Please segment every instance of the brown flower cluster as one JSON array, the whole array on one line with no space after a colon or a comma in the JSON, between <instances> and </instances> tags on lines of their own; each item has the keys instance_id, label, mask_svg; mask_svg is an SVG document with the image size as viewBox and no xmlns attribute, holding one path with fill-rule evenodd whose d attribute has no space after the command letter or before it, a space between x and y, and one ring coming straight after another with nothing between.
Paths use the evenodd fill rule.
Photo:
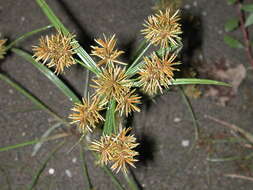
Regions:
<instances>
[{"instance_id":1,"label":"brown flower cluster","mask_svg":"<svg viewBox=\"0 0 253 190\"><path fill-rule=\"evenodd\" d=\"M162 87L169 88L169 84L170 85L174 75L173 71L178 70L172 66L180 64L180 62L173 62L177 56L173 54L170 57L168 53L160 58L159 57L156 53L153 53L150 58L148 57L144 57L145 65L140 69L138 73L139 75L138 80L139 78L139 82L142 87L143 91L149 94L150 95L154 95L158 93L159 90L162 94Z\"/></svg>"},{"instance_id":2,"label":"brown flower cluster","mask_svg":"<svg viewBox=\"0 0 253 190\"><path fill-rule=\"evenodd\" d=\"M101 59L98 63L98 66L104 65L105 66L111 66L115 63L126 65L126 64L116 59L120 56L120 55L124 53L124 51L122 51L115 49L116 44L117 40L115 39L115 35L113 35L109 40L104 34L104 40L100 39L95 39L95 42L100 46L91 46L92 50L91 55L93 55L98 57Z\"/></svg>"},{"instance_id":3,"label":"brown flower cluster","mask_svg":"<svg viewBox=\"0 0 253 190\"><path fill-rule=\"evenodd\" d=\"M50 68L51 67L55 67L55 73L58 74L63 72L65 67L69 67L74 64L76 63L73 57L74 52L73 48L74 48L72 44L71 43L74 37L73 35L64 35L60 32L57 32L59 33L49 36L41 37L39 41L39 45L37 46L33 46L34 56L35 58L36 56L36 61L42 61L44 65L48 60L47 66Z\"/></svg>"},{"instance_id":4,"label":"brown flower cluster","mask_svg":"<svg viewBox=\"0 0 253 190\"><path fill-rule=\"evenodd\" d=\"M146 39L151 43L155 45L160 45L162 49L163 48L168 48L170 43L171 44L175 46L176 46L181 39L178 35L182 33L181 29L181 25L177 22L181 19L180 18L178 14L179 11L172 13L171 9L166 9L166 11L165 12L159 11L160 12L154 15L150 16L149 16L145 24L144 25L145 29L142 30L142 32L145 36Z\"/></svg>"},{"instance_id":5,"label":"brown flower cluster","mask_svg":"<svg viewBox=\"0 0 253 190\"><path fill-rule=\"evenodd\" d=\"M138 152L137 152L133 150L137 145L138 147L138 143L136 143L136 138L132 135L127 135L131 128L126 128L128 129L123 129L118 135L114 135L114 134L110 136L106 135L105 136L101 136L100 141L95 141L91 143L90 148L90 149L99 153L99 162L101 165L108 164L108 163L112 164L111 168L112 170L116 170L117 174L121 169L124 173L127 173L127 169L126 164L128 164L134 167L134 162L139 161L133 157L138 156Z\"/></svg>"},{"instance_id":6,"label":"brown flower cluster","mask_svg":"<svg viewBox=\"0 0 253 190\"><path fill-rule=\"evenodd\" d=\"M90 98L84 99L83 97L82 102L82 104L75 104L75 106L71 109L76 113L73 113L68 117L73 120L71 124L76 123L78 124L78 128L81 134L82 133L86 133L87 131L92 132L92 128L93 130L99 122L104 120L104 118L100 115L99 111L103 109L103 107L97 98L93 98L91 101Z\"/></svg>"},{"instance_id":7,"label":"brown flower cluster","mask_svg":"<svg viewBox=\"0 0 253 190\"><path fill-rule=\"evenodd\" d=\"M93 50L92 51L92 55L98 56L101 60L98 63L99 66L103 65L105 67L101 67L102 73L93 79L94 84L90 86L96 89L95 95L99 97L100 99L104 99L107 103L114 98L117 102L117 109L121 114L122 116L124 112L126 116L133 111L141 111L137 106L140 102L140 97L136 94L134 90L131 90L133 83L126 74L125 70L126 69L114 64L125 64L117 59L119 55L125 52L115 49L116 43L115 34L109 40L104 34L104 40L100 39L94 40L102 47L96 46L91 46Z\"/></svg>"},{"instance_id":8,"label":"brown flower cluster","mask_svg":"<svg viewBox=\"0 0 253 190\"><path fill-rule=\"evenodd\" d=\"M2 39L1 41L0 39L0 59L3 59L5 54L6 54L6 48L4 44L5 44L7 40L6 39Z\"/></svg>"}]
</instances>

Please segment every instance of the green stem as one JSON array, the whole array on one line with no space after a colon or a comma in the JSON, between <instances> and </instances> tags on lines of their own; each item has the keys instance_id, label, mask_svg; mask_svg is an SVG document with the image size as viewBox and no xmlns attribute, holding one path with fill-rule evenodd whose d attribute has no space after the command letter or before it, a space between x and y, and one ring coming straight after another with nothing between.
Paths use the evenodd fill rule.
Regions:
<instances>
[{"instance_id":1,"label":"green stem","mask_svg":"<svg viewBox=\"0 0 253 190\"><path fill-rule=\"evenodd\" d=\"M123 186L121 185L119 181L114 175L111 170L111 169L106 166L102 166L102 168L108 176L110 176L111 179L113 183L114 183L118 190L125 190Z\"/></svg>"},{"instance_id":2,"label":"green stem","mask_svg":"<svg viewBox=\"0 0 253 190\"><path fill-rule=\"evenodd\" d=\"M83 150L81 143L80 145L80 157L82 164L83 172L84 180L86 180L88 184L88 189L91 190L93 189L93 185L92 185L88 170L87 163L86 164L85 154Z\"/></svg>"},{"instance_id":3,"label":"green stem","mask_svg":"<svg viewBox=\"0 0 253 190\"><path fill-rule=\"evenodd\" d=\"M13 145L12 145L5 147L0 147L0 152L8 151L11 150L24 147L26 146L35 144L40 142L44 142L57 139L62 138L67 136L69 135L66 134L62 135L58 135L46 138L38 139L34 140L21 143Z\"/></svg>"},{"instance_id":4,"label":"green stem","mask_svg":"<svg viewBox=\"0 0 253 190\"><path fill-rule=\"evenodd\" d=\"M148 49L149 49L151 45L150 43L146 45L145 43L145 45L146 47L142 50L134 61L128 69L127 68L126 75L131 75L135 74L137 69L135 68L137 68L139 63L140 63L141 59Z\"/></svg>"},{"instance_id":5,"label":"green stem","mask_svg":"<svg viewBox=\"0 0 253 190\"><path fill-rule=\"evenodd\" d=\"M10 49L19 42L30 36L34 35L35 34L51 28L54 26L51 25L49 25L38 29L36 29L30 32L28 32L23 35L19 37L8 45L6 48L6 51Z\"/></svg>"},{"instance_id":6,"label":"green stem","mask_svg":"<svg viewBox=\"0 0 253 190\"><path fill-rule=\"evenodd\" d=\"M121 185L120 181L116 178L110 168L109 168L105 165L100 167L104 170L104 171L111 179L113 183L116 187L118 190L125 190L125 188ZM92 152L93 156L97 159L98 159L98 155L96 153Z\"/></svg>"},{"instance_id":7,"label":"green stem","mask_svg":"<svg viewBox=\"0 0 253 190\"><path fill-rule=\"evenodd\" d=\"M135 181L136 180L131 179L133 178L128 176L130 175L124 173L124 176L127 182L128 183L131 190L139 190L139 188Z\"/></svg>"},{"instance_id":8,"label":"green stem","mask_svg":"<svg viewBox=\"0 0 253 190\"><path fill-rule=\"evenodd\" d=\"M178 88L184 101L187 106L189 112L190 112L192 119L195 131L195 142L193 144L192 148L189 150L193 150L192 149L195 145L197 141L199 138L199 127L195 113L193 110L193 108L190 102L190 101L185 94L182 88L180 87Z\"/></svg>"},{"instance_id":9,"label":"green stem","mask_svg":"<svg viewBox=\"0 0 253 190\"><path fill-rule=\"evenodd\" d=\"M108 105L108 108L106 112L106 116L103 132L103 134L107 135L111 135L112 133L117 134L118 131L116 127L115 114L116 102L115 100L111 100Z\"/></svg>"}]
</instances>

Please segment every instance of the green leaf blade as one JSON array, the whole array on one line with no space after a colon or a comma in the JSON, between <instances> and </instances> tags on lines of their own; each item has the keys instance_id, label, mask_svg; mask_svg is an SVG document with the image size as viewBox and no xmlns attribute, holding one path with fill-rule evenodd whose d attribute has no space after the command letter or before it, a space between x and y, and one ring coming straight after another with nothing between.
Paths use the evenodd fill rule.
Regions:
<instances>
[{"instance_id":1,"label":"green leaf blade","mask_svg":"<svg viewBox=\"0 0 253 190\"><path fill-rule=\"evenodd\" d=\"M232 5L236 3L236 0L227 0L227 3L230 5Z\"/></svg>"},{"instance_id":2,"label":"green leaf blade","mask_svg":"<svg viewBox=\"0 0 253 190\"><path fill-rule=\"evenodd\" d=\"M239 22L238 18L233 18L231 19L226 22L224 28L225 26L225 31L228 32L234 31L234 30L238 28L239 24Z\"/></svg>"},{"instance_id":3,"label":"green leaf blade","mask_svg":"<svg viewBox=\"0 0 253 190\"><path fill-rule=\"evenodd\" d=\"M247 4L243 5L241 9L248 12L253 12L253 4Z\"/></svg>"},{"instance_id":4,"label":"green leaf blade","mask_svg":"<svg viewBox=\"0 0 253 190\"><path fill-rule=\"evenodd\" d=\"M245 27L247 27L253 24L253 13L251 13L247 18L245 22Z\"/></svg>"},{"instance_id":5,"label":"green leaf blade","mask_svg":"<svg viewBox=\"0 0 253 190\"><path fill-rule=\"evenodd\" d=\"M31 63L41 72L54 84L59 88L61 92L69 98L69 100L75 103L81 103L80 99L75 95L73 91L62 82L52 71L42 64L39 63L35 61L35 59L29 54L19 49L13 48L12 51L18 55L22 57L27 61Z\"/></svg>"},{"instance_id":6,"label":"green leaf blade","mask_svg":"<svg viewBox=\"0 0 253 190\"><path fill-rule=\"evenodd\" d=\"M175 79L172 81L172 85L180 85L195 84L202 84L217 85L226 86L231 87L231 85L227 83L213 80L205 79L188 78L181 78L179 79Z\"/></svg>"},{"instance_id":7,"label":"green leaf blade","mask_svg":"<svg viewBox=\"0 0 253 190\"><path fill-rule=\"evenodd\" d=\"M229 46L233 48L239 48L240 49L244 47L242 43L235 39L227 35L225 35L224 38L224 42Z\"/></svg>"}]
</instances>

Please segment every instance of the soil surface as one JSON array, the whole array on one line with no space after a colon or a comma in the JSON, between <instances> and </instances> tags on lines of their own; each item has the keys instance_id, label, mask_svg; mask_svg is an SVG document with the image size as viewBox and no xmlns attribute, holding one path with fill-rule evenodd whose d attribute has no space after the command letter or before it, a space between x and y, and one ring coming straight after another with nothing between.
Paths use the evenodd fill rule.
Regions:
<instances>
[{"instance_id":1,"label":"soil surface","mask_svg":"<svg viewBox=\"0 0 253 190\"><path fill-rule=\"evenodd\" d=\"M185 44L183 55L184 64L188 66L201 63L201 69L196 68L201 78L217 78L208 72L224 64L229 68L235 68L241 64L246 68L247 74L235 92L230 94L225 106L221 104L219 97L206 96L206 92L211 89L200 87L203 95L197 99L190 99L198 120L201 131L202 142L190 152L190 149L194 142L194 128L191 116L185 104L179 91L175 89L141 106L142 111L133 115L131 124L141 144L139 149L141 156L136 168L132 170L142 189L153 190L229 190L233 189L242 190L248 190L253 189L253 182L225 177L224 174L232 174L251 175L250 167L252 164L245 161L223 162L211 162L207 161L208 156L215 158L237 156L245 153L239 145L233 145L229 143L217 146L212 146L204 141L211 135L216 137L231 135L230 131L203 116L209 115L237 125L252 133L253 95L253 73L243 50L230 49L222 40L225 34L223 25L227 20L235 15L235 10L227 5L225 0L188 0L183 3L184 40ZM139 32L142 27L143 20L152 13L153 1L134 0L74 0L46 0L50 6L69 29L76 34L79 41L88 51L95 37L100 37L104 34L116 34L119 44L119 48L126 52L125 58L126 62L132 54L137 43L142 37ZM0 147L11 145L39 138L50 127L57 123L50 115L37 109L28 99L4 82L0 80ZM0 153L0 190L15 190L26 189L32 181L34 175L40 168L47 156L62 139L45 143L36 155L32 157L33 145L22 148ZM54 85L28 62L11 52L1 64L1 72L5 73L43 101L51 108L62 116L67 117L72 104ZM68 137L64 145L47 165L34 189L69 190L77 190L86 189L87 182L83 178L78 146L71 153L67 153L78 139L73 137ZM0 30L2 37L6 37L11 41L22 34L49 24L49 22L35 2L30 0L0 0ZM94 162L92 155L87 151L86 158L93 185L95 189L111 190L115 188L110 179ZM68 69L62 77L81 97L84 90L85 71L77 65ZM20 43L18 47L31 52L31 46L37 44L40 33ZM234 32L233 35L240 37L240 32ZM220 91L227 91L224 86ZM124 178L119 173L118 178Z\"/></svg>"}]
</instances>

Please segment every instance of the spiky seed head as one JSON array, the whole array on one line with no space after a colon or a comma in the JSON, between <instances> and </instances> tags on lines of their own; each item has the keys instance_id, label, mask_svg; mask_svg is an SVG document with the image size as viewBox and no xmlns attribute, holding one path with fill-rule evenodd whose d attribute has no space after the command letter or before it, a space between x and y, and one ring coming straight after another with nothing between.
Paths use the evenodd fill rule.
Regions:
<instances>
[{"instance_id":1,"label":"spiky seed head","mask_svg":"<svg viewBox=\"0 0 253 190\"><path fill-rule=\"evenodd\" d=\"M100 153L100 157L99 164L103 165L108 163L112 158L112 147L113 147L115 143L112 137L113 136L104 135L106 136L101 136L100 141L94 140L89 147L89 149Z\"/></svg>"},{"instance_id":2,"label":"spiky seed head","mask_svg":"<svg viewBox=\"0 0 253 190\"><path fill-rule=\"evenodd\" d=\"M6 48L4 44L6 43L7 39L1 39L0 42L0 59L3 59L5 54L6 54Z\"/></svg>"},{"instance_id":3,"label":"spiky seed head","mask_svg":"<svg viewBox=\"0 0 253 190\"><path fill-rule=\"evenodd\" d=\"M125 95L129 90L132 84L131 80L129 79L125 73L125 69L123 69L117 66L113 67L111 67L103 68L101 74L96 77L98 78L93 79L94 84L90 86L96 88L96 96L98 96L102 98L104 98L108 101L113 98L115 99L119 99L120 97Z\"/></svg>"},{"instance_id":4,"label":"spiky seed head","mask_svg":"<svg viewBox=\"0 0 253 190\"><path fill-rule=\"evenodd\" d=\"M76 103L72 110L74 113L70 114L69 118L72 119L72 120L71 124L77 124L79 132L84 134L84 133L88 132L92 132L92 131L96 126L99 122L104 120L104 118L100 115L99 111L100 111L103 109L98 98L94 97L91 101L90 98L83 98L82 100L82 104Z\"/></svg>"},{"instance_id":5,"label":"spiky seed head","mask_svg":"<svg viewBox=\"0 0 253 190\"><path fill-rule=\"evenodd\" d=\"M64 35L60 32L57 33L50 36L41 37L39 40L39 45L37 46L33 46L34 56L35 58L36 56L36 61L42 61L43 65L47 62L49 63L45 64L50 68L51 67L55 67L55 73L58 74L63 72L65 67L69 67L74 64L76 64L76 63L73 57L74 52L74 48L72 43L71 42L73 41L74 35Z\"/></svg>"},{"instance_id":6,"label":"spiky seed head","mask_svg":"<svg viewBox=\"0 0 253 190\"><path fill-rule=\"evenodd\" d=\"M120 112L120 113L122 116L124 112L127 117L132 111L135 111L140 112L140 108L136 107L138 106L136 105L141 103L140 101L141 97L136 94L135 93L135 89L127 93L123 96L122 96L118 99L117 100L117 105L116 110Z\"/></svg>"},{"instance_id":7,"label":"spiky seed head","mask_svg":"<svg viewBox=\"0 0 253 190\"><path fill-rule=\"evenodd\" d=\"M95 141L91 143L90 148L92 150L98 152L100 156L99 159L99 163L103 165L108 163L112 163L111 169L116 171L117 173L121 170L125 173L127 173L127 164L128 164L134 167L134 162L138 161L138 160L134 158L139 153L133 150L137 145L138 147L138 143L136 143L136 138L132 135L128 135L128 132L132 129L130 128L127 129L123 129L118 135L113 134L109 136L101 136L100 141Z\"/></svg>"},{"instance_id":8,"label":"spiky seed head","mask_svg":"<svg viewBox=\"0 0 253 190\"><path fill-rule=\"evenodd\" d=\"M180 18L178 14L179 11L172 13L171 9L166 9L166 11L164 12L160 11L156 14L148 17L148 18L145 22L144 27L145 27L142 31L141 29L142 34L144 34L146 39L151 43L155 45L159 45L163 48L165 48L169 47L169 43L170 43L176 46L181 39L179 36L182 33L181 26L178 22Z\"/></svg>"},{"instance_id":9,"label":"spiky seed head","mask_svg":"<svg viewBox=\"0 0 253 190\"><path fill-rule=\"evenodd\" d=\"M116 41L115 36L114 34L111 38L107 38L104 34L104 40L102 39L95 39L95 42L100 46L91 46L92 49L91 54L92 55L99 57L101 59L98 63L98 66L103 65L112 65L115 63L126 65L126 64L116 59L120 56L120 55L124 53L124 51L119 51L121 50L114 49L116 45L117 39Z\"/></svg>"},{"instance_id":10,"label":"spiky seed head","mask_svg":"<svg viewBox=\"0 0 253 190\"><path fill-rule=\"evenodd\" d=\"M178 70L172 66L180 64L179 62L173 62L177 55L173 54L170 57L168 53L161 58L159 58L154 52L149 59L149 57L144 57L144 60L146 64L138 71L139 77L138 77L140 85L141 85L143 90L150 95L155 95L158 91L159 90L162 94L162 87L168 88L171 83L171 79L172 81L174 75L173 71Z\"/></svg>"}]
</instances>

